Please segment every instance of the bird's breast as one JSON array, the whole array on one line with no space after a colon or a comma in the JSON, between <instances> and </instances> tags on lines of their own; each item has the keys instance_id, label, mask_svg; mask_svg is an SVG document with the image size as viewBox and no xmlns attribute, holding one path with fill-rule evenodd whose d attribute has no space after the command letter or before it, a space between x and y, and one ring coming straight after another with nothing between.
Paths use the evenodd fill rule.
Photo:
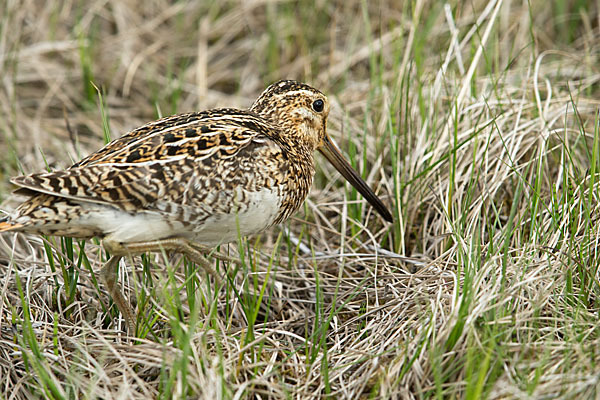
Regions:
<instances>
[{"instance_id":1,"label":"bird's breast","mask_svg":"<svg viewBox=\"0 0 600 400\"><path fill-rule=\"evenodd\" d=\"M283 187L267 188L257 191L248 192L240 190L238 194L238 200L234 209L229 212L218 212L210 213L200 222L194 225L194 240L209 245L216 245L235 241L239 238L260 232L273 225L280 211L284 195Z\"/></svg>"}]
</instances>

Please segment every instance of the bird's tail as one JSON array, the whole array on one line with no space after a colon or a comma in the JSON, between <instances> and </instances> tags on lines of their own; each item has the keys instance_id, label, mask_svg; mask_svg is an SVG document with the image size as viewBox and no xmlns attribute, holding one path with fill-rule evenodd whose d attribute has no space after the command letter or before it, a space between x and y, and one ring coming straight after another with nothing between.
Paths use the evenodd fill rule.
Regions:
<instances>
[{"instance_id":1,"label":"bird's tail","mask_svg":"<svg viewBox=\"0 0 600 400\"><path fill-rule=\"evenodd\" d=\"M13 230L17 230L23 226L24 225L16 223L10 222L10 221L8 216L3 216L5 217L0 218L0 232L10 231Z\"/></svg>"}]
</instances>

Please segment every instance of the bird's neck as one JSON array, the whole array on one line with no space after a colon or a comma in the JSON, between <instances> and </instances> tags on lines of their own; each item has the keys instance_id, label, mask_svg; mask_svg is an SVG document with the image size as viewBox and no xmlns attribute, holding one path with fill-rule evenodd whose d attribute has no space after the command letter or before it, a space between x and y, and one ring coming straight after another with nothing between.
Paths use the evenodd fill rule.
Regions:
<instances>
[{"instance_id":1,"label":"bird's neck","mask_svg":"<svg viewBox=\"0 0 600 400\"><path fill-rule=\"evenodd\" d=\"M302 155L314 153L318 146L318 135L315 129L311 125L309 121L295 121L289 118L283 119L278 119L271 115L262 116L271 122L276 128L277 133L281 141L287 144L290 148L290 152L297 152Z\"/></svg>"}]
</instances>

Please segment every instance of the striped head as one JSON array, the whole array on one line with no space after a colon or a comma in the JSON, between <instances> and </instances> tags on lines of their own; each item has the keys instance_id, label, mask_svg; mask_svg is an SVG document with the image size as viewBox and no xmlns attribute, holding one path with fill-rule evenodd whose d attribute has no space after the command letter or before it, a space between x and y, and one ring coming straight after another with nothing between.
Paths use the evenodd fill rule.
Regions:
<instances>
[{"instance_id":1,"label":"striped head","mask_svg":"<svg viewBox=\"0 0 600 400\"><path fill-rule=\"evenodd\" d=\"M293 146L297 146L312 153L316 150L320 151L333 165L373 206L385 220L392 221L392 216L386 207L359 175L343 157L340 151L327 134L326 129L327 118L330 110L330 105L326 96L320 91L300 82L289 80L282 80L271 85L259 96L250 109L280 128L279 133L283 139Z\"/></svg>"},{"instance_id":2,"label":"striped head","mask_svg":"<svg viewBox=\"0 0 600 400\"><path fill-rule=\"evenodd\" d=\"M298 145L306 146L312 151L316 150L323 141L326 134L326 123L330 108L328 99L322 92L303 83L291 80L281 80L269 86L258 98L249 110L268 120L281 129L281 133L286 136L285 139Z\"/></svg>"}]
</instances>

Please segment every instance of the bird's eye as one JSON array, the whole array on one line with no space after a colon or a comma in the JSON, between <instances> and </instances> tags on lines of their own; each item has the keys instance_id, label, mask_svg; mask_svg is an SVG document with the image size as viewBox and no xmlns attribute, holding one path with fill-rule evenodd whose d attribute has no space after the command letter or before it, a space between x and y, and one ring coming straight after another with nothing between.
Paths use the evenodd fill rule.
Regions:
<instances>
[{"instance_id":1,"label":"bird's eye","mask_svg":"<svg viewBox=\"0 0 600 400\"><path fill-rule=\"evenodd\" d=\"M323 111L324 107L324 103L323 100L319 99L317 100L316 100L312 103L312 107L316 112L320 112Z\"/></svg>"}]
</instances>

